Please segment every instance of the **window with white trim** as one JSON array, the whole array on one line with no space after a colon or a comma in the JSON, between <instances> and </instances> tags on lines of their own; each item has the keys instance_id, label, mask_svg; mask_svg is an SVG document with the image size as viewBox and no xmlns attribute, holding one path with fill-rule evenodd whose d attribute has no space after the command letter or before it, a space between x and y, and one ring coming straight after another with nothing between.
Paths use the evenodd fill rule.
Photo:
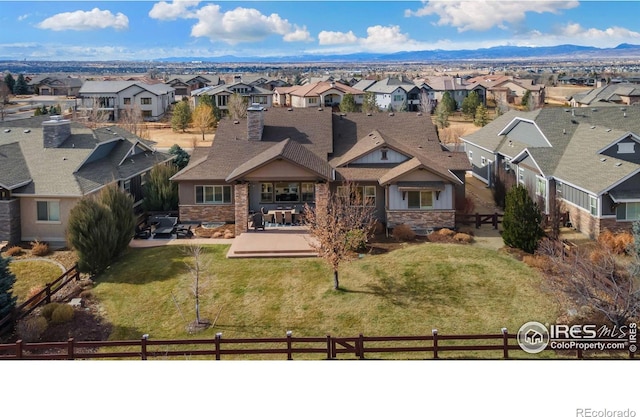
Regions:
<instances>
[{"instance_id":1,"label":"window with white trim","mask_svg":"<svg viewBox=\"0 0 640 417\"><path fill-rule=\"evenodd\" d=\"M593 196L589 196L589 204L590 214L594 216L597 216L598 212L598 203L597 205L598 200L597 198Z\"/></svg>"},{"instance_id":2,"label":"window with white trim","mask_svg":"<svg viewBox=\"0 0 640 417\"><path fill-rule=\"evenodd\" d=\"M618 206L616 210L616 219L619 220L634 220L632 221L640 220L640 202L629 202L627 203L623 203Z\"/></svg>"},{"instance_id":3,"label":"window with white trim","mask_svg":"<svg viewBox=\"0 0 640 417\"><path fill-rule=\"evenodd\" d=\"M37 222L60 222L60 212L59 201L54 201L49 200L45 201L37 201Z\"/></svg>"},{"instance_id":4,"label":"window with white trim","mask_svg":"<svg viewBox=\"0 0 640 417\"><path fill-rule=\"evenodd\" d=\"M151 98L147 98L143 97L142 99L141 97L141 104L144 105L148 105L152 104L152 100Z\"/></svg>"},{"instance_id":5,"label":"window with white trim","mask_svg":"<svg viewBox=\"0 0 640 417\"><path fill-rule=\"evenodd\" d=\"M376 202L376 186L352 186L352 192L350 198L350 205L355 206L375 206ZM344 186L337 186L337 195L346 199L347 195L347 191L348 187Z\"/></svg>"},{"instance_id":6,"label":"window with white trim","mask_svg":"<svg viewBox=\"0 0 640 417\"><path fill-rule=\"evenodd\" d=\"M545 197L546 195L546 181L544 178L536 177L536 195L539 196Z\"/></svg>"},{"instance_id":7,"label":"window with white trim","mask_svg":"<svg viewBox=\"0 0 640 417\"><path fill-rule=\"evenodd\" d=\"M433 191L407 191L408 209L433 209Z\"/></svg>"},{"instance_id":8,"label":"window with white trim","mask_svg":"<svg viewBox=\"0 0 640 417\"><path fill-rule=\"evenodd\" d=\"M470 163L473 163L473 152L474 151L470 150L468 151L468 155Z\"/></svg>"},{"instance_id":9,"label":"window with white trim","mask_svg":"<svg viewBox=\"0 0 640 417\"><path fill-rule=\"evenodd\" d=\"M486 164L486 159L483 155L481 158L481 165L483 168Z\"/></svg>"},{"instance_id":10,"label":"window with white trim","mask_svg":"<svg viewBox=\"0 0 640 417\"><path fill-rule=\"evenodd\" d=\"M520 183L524 184L524 169L520 167L518 167L518 179Z\"/></svg>"},{"instance_id":11,"label":"window with white trim","mask_svg":"<svg viewBox=\"0 0 640 417\"><path fill-rule=\"evenodd\" d=\"M231 185L210 185L208 186L195 186L196 200L196 204L231 204Z\"/></svg>"}]
</instances>

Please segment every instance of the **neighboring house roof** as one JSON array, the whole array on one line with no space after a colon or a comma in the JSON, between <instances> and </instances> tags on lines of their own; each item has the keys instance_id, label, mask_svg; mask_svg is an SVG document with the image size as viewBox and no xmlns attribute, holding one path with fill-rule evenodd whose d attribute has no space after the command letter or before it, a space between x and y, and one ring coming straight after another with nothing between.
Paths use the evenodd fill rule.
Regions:
<instances>
[{"instance_id":1,"label":"neighboring house roof","mask_svg":"<svg viewBox=\"0 0 640 417\"><path fill-rule=\"evenodd\" d=\"M290 87L286 90L287 94L294 96L307 97L316 97L332 89L337 90L345 94L349 93L355 95L359 95L363 94L363 91L357 89L340 83L332 83L323 81L310 84L306 84L301 86L296 86ZM282 93L282 91L279 87L277 92Z\"/></svg>"},{"instance_id":2,"label":"neighboring house roof","mask_svg":"<svg viewBox=\"0 0 640 417\"><path fill-rule=\"evenodd\" d=\"M274 93L272 91L264 88L252 85L242 82L237 82L232 84L225 84L210 86L195 90L191 91L191 96L212 95L217 95L222 93L229 94L233 94L238 92L234 89L241 85L249 90L246 92L241 92L240 95L271 95Z\"/></svg>"},{"instance_id":3,"label":"neighboring house roof","mask_svg":"<svg viewBox=\"0 0 640 417\"><path fill-rule=\"evenodd\" d=\"M3 122L0 134L0 153L7 159L0 167L0 184L10 185L14 195L27 195L55 197L70 196L78 197L92 192L114 181L127 179L135 175L149 170L157 164L171 160L173 156L159 152L153 152L146 143L130 133L116 127L97 129L95 131L71 121L71 135L57 147L43 147L43 122L49 119L46 115L27 119ZM28 180L32 180L19 187L15 185ZM135 154L130 153L135 147Z\"/></svg>"},{"instance_id":4,"label":"neighboring house roof","mask_svg":"<svg viewBox=\"0 0 640 417\"><path fill-rule=\"evenodd\" d=\"M146 84L134 81L86 81L80 89L79 94L94 94L107 93L116 94L130 87L135 85L156 95L162 95L167 94L174 90L171 86L162 83L154 84Z\"/></svg>"},{"instance_id":5,"label":"neighboring house roof","mask_svg":"<svg viewBox=\"0 0 640 417\"><path fill-rule=\"evenodd\" d=\"M573 97L574 101L585 106L590 105L600 105L613 102L613 105L619 105L620 96L630 97L635 96L640 96L640 88L637 84L625 83L619 84L611 84L601 87L593 89L587 92L576 94Z\"/></svg>"},{"instance_id":6,"label":"neighboring house roof","mask_svg":"<svg viewBox=\"0 0 640 417\"><path fill-rule=\"evenodd\" d=\"M640 163L602 154L602 151L618 141L627 137L640 135L640 108L634 106L614 107L580 108L567 109L563 108L545 108L530 112L511 111L501 116L480 130L462 138L463 142L475 145L493 153L499 153L511 158L521 159L527 155L532 157L544 176L555 178L597 194L601 194L640 170ZM533 123L551 146L541 146L525 135L516 135L513 131L503 132L515 122Z\"/></svg>"},{"instance_id":7,"label":"neighboring house roof","mask_svg":"<svg viewBox=\"0 0 640 417\"><path fill-rule=\"evenodd\" d=\"M418 87L414 82L409 80L404 77L388 77L369 85L365 90L380 94L389 94L395 91L399 88L407 92ZM354 86L354 88L359 88L358 84L366 85L366 82L361 81Z\"/></svg>"}]
</instances>

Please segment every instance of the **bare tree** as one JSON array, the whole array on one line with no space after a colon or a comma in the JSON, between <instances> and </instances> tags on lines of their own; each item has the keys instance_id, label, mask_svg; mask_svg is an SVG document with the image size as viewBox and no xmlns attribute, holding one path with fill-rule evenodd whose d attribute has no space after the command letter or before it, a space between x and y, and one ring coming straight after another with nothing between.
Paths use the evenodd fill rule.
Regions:
<instances>
[{"instance_id":1,"label":"bare tree","mask_svg":"<svg viewBox=\"0 0 640 417\"><path fill-rule=\"evenodd\" d=\"M453 150L457 151L461 150L463 146L460 137L464 136L467 130L465 126L456 125L454 126L450 126L439 130L439 137L441 142L446 145L449 149L453 148Z\"/></svg>"},{"instance_id":2,"label":"bare tree","mask_svg":"<svg viewBox=\"0 0 640 417\"><path fill-rule=\"evenodd\" d=\"M211 129L214 125L215 121L212 110L210 106L206 104L198 104L195 109L192 116L192 122L194 126L201 132L203 142L205 139L205 133Z\"/></svg>"},{"instance_id":3,"label":"bare tree","mask_svg":"<svg viewBox=\"0 0 640 417\"><path fill-rule=\"evenodd\" d=\"M539 244L537 254L543 255L547 261L545 270L549 284L554 291L565 296L565 303L577 308L586 307L605 316L613 324L619 326L625 325L630 318L636 317L640 311L640 285L638 271L638 261L637 257L632 263L634 267L629 268L624 266L618 256L609 248L599 244L591 250L581 247L576 247L566 250L562 243L556 240L544 239Z\"/></svg>"},{"instance_id":4,"label":"bare tree","mask_svg":"<svg viewBox=\"0 0 640 417\"><path fill-rule=\"evenodd\" d=\"M318 253L333 269L333 289L339 289L339 277L338 270L341 263L348 258L351 248L358 245L353 240L366 241L371 233L375 223L375 202L364 194L364 188L350 183L346 183L339 188L337 193L330 193L326 207L317 204L315 210L305 205L304 221L314 239L309 243Z\"/></svg>"},{"instance_id":5,"label":"bare tree","mask_svg":"<svg viewBox=\"0 0 640 417\"><path fill-rule=\"evenodd\" d=\"M88 127L93 129L98 127L109 120L109 112L102 110L101 106L100 99L95 97L90 100L89 106L91 107L87 107L83 98L82 105L83 107L78 110L75 115L75 119L80 122L84 124Z\"/></svg>"},{"instance_id":6,"label":"bare tree","mask_svg":"<svg viewBox=\"0 0 640 417\"><path fill-rule=\"evenodd\" d=\"M199 300L201 285L201 279L206 279L212 258L206 255L203 245L194 244L190 244L185 246L184 252L190 257L190 261L184 261L191 276L192 282L191 288L195 299L195 321L189 324L189 331L196 331L203 330L209 327L212 324L207 320L201 319L200 314L200 307Z\"/></svg>"},{"instance_id":7,"label":"bare tree","mask_svg":"<svg viewBox=\"0 0 640 417\"><path fill-rule=\"evenodd\" d=\"M235 93L229 97L228 104L229 117L234 120L242 119L246 117L247 113L248 104L245 98L238 93Z\"/></svg>"},{"instance_id":8,"label":"bare tree","mask_svg":"<svg viewBox=\"0 0 640 417\"><path fill-rule=\"evenodd\" d=\"M428 93L424 90L421 90L420 95L420 106L419 104L420 111L426 114L431 114L435 106L435 101L430 98Z\"/></svg>"},{"instance_id":9,"label":"bare tree","mask_svg":"<svg viewBox=\"0 0 640 417\"><path fill-rule=\"evenodd\" d=\"M4 121L6 114L6 108L9 103L9 98L11 93L6 83L2 81L0 81L0 121Z\"/></svg>"},{"instance_id":10,"label":"bare tree","mask_svg":"<svg viewBox=\"0 0 640 417\"><path fill-rule=\"evenodd\" d=\"M118 119L118 125L137 136L141 138L149 139L149 132L144 122L141 109L136 103L132 106L125 106L125 108L121 110Z\"/></svg>"}]
</instances>

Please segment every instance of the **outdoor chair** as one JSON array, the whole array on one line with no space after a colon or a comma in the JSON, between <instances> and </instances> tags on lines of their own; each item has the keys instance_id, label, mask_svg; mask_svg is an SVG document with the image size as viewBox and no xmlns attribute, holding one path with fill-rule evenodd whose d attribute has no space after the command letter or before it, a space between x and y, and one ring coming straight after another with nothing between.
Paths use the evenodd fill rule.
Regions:
<instances>
[{"instance_id":1,"label":"outdoor chair","mask_svg":"<svg viewBox=\"0 0 640 417\"><path fill-rule=\"evenodd\" d=\"M279 211L276 211L275 216L275 223L280 225L284 223L284 217L283 212Z\"/></svg>"},{"instance_id":2,"label":"outdoor chair","mask_svg":"<svg viewBox=\"0 0 640 417\"><path fill-rule=\"evenodd\" d=\"M139 224L137 225L136 225L134 237L136 239L147 239L151 237L151 227L146 225L144 226Z\"/></svg>"},{"instance_id":3,"label":"outdoor chair","mask_svg":"<svg viewBox=\"0 0 640 417\"><path fill-rule=\"evenodd\" d=\"M293 223L293 218L292 213L291 211L287 211L285 212L284 213L284 224L288 225L292 225Z\"/></svg>"},{"instance_id":4,"label":"outdoor chair","mask_svg":"<svg viewBox=\"0 0 640 417\"><path fill-rule=\"evenodd\" d=\"M265 226L263 216L261 213L255 213L252 217L252 226L255 231L259 230L260 229L265 230Z\"/></svg>"},{"instance_id":5,"label":"outdoor chair","mask_svg":"<svg viewBox=\"0 0 640 417\"><path fill-rule=\"evenodd\" d=\"M274 221L274 215L272 214L264 213L262 214L263 220L263 222L268 226L270 226Z\"/></svg>"}]
</instances>

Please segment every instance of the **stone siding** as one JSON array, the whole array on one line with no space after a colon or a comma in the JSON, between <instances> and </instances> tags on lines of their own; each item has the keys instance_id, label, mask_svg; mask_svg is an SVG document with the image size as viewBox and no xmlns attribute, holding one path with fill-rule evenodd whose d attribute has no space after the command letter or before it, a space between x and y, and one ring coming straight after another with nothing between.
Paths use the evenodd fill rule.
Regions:
<instances>
[{"instance_id":1,"label":"stone siding","mask_svg":"<svg viewBox=\"0 0 640 417\"><path fill-rule=\"evenodd\" d=\"M6 241L10 244L18 244L21 240L21 226L20 203L20 199L14 199L10 200L0 200L0 241Z\"/></svg>"},{"instance_id":2,"label":"stone siding","mask_svg":"<svg viewBox=\"0 0 640 417\"><path fill-rule=\"evenodd\" d=\"M207 205L204 204L200 205L179 205L179 213L180 221L185 222L220 222L233 223L235 220L235 208L233 204L217 205Z\"/></svg>"},{"instance_id":3,"label":"stone siding","mask_svg":"<svg viewBox=\"0 0 640 417\"><path fill-rule=\"evenodd\" d=\"M413 210L389 210L387 213L387 217L388 227L392 228L397 225L401 224L405 224L414 229L441 228L449 228L453 229L455 226L455 210L431 210L427 211Z\"/></svg>"},{"instance_id":4,"label":"stone siding","mask_svg":"<svg viewBox=\"0 0 640 417\"><path fill-rule=\"evenodd\" d=\"M249 195L248 184L237 184L234 186L235 216L235 236L238 236L248 230Z\"/></svg>"}]
</instances>

